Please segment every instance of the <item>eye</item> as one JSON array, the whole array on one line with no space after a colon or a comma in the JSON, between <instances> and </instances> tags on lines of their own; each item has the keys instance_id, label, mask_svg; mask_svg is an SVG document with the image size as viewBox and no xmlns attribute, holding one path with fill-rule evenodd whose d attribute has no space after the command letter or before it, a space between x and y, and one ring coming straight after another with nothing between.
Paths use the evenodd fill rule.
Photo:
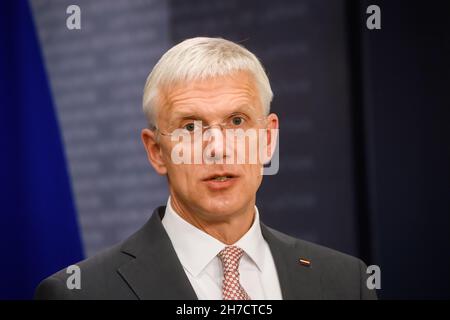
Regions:
<instances>
[{"instance_id":1,"label":"eye","mask_svg":"<svg viewBox=\"0 0 450 320\"><path fill-rule=\"evenodd\" d=\"M233 125L238 126L242 125L245 121L243 117L237 116L236 116L232 118L231 121Z\"/></svg>"},{"instance_id":2,"label":"eye","mask_svg":"<svg viewBox=\"0 0 450 320\"><path fill-rule=\"evenodd\" d=\"M195 130L195 125L192 121L191 123L189 123L185 125L184 126L183 128L190 132L196 131Z\"/></svg>"}]
</instances>

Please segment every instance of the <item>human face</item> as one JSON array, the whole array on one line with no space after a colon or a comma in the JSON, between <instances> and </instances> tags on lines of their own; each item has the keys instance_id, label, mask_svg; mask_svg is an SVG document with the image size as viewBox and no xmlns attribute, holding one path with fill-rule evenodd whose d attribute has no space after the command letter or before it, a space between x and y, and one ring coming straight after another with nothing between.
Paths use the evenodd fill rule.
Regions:
<instances>
[{"instance_id":1,"label":"human face","mask_svg":"<svg viewBox=\"0 0 450 320\"><path fill-rule=\"evenodd\" d=\"M154 131L144 129L142 133L143 142L147 150L150 161L158 173L167 175L172 199L176 204L178 210L185 211L196 215L204 220L217 221L228 219L234 215L244 214L253 210L257 191L262 181L261 168L261 163L227 164L225 160L223 164L175 164L170 155L175 143L169 137L160 135ZM230 75L221 76L206 80L202 80L180 83L174 86L160 90L159 103L161 107L157 113L157 127L163 131L181 123L182 119L190 118L199 119L209 124L220 123L231 114L242 112L257 118L264 117L263 110L253 78L248 72L236 72ZM278 117L274 114L270 114L260 129L266 129L270 136L270 129L278 129ZM212 180L216 176L232 176L224 181ZM217 145L213 148L221 148L226 147ZM267 140L272 141L269 136Z\"/></svg>"}]
</instances>

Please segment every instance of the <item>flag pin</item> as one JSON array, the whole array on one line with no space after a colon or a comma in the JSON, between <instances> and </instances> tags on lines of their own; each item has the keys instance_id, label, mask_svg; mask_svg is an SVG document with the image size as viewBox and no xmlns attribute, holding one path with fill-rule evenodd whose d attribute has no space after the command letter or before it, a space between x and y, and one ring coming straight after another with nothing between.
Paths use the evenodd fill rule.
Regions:
<instances>
[{"instance_id":1,"label":"flag pin","mask_svg":"<svg viewBox=\"0 0 450 320\"><path fill-rule=\"evenodd\" d=\"M300 258L299 261L300 265L307 267L310 267L311 265L311 261L303 258Z\"/></svg>"}]
</instances>

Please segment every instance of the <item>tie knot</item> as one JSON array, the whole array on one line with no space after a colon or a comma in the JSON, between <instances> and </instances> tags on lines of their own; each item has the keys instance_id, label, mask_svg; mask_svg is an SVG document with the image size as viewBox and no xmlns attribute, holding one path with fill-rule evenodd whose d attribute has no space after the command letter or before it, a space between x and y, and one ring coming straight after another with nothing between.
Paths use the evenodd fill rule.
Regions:
<instances>
[{"instance_id":1,"label":"tie knot","mask_svg":"<svg viewBox=\"0 0 450 320\"><path fill-rule=\"evenodd\" d=\"M218 257L221 259L223 265L224 271L224 272L228 272L237 271L239 266L239 262L244 253L244 251L240 248L236 246L228 246L222 250L218 253Z\"/></svg>"}]
</instances>

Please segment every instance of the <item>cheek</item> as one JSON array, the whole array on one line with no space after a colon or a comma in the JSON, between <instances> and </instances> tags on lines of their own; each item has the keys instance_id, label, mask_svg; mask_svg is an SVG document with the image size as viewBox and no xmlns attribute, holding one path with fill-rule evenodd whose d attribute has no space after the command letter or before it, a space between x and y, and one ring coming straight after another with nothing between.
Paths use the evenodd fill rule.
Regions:
<instances>
[{"instance_id":1,"label":"cheek","mask_svg":"<svg viewBox=\"0 0 450 320\"><path fill-rule=\"evenodd\" d=\"M179 190L183 190L184 193L188 193L191 191L196 192L199 187L198 183L199 179L199 171L195 170L195 166L191 165L185 165L169 163L168 168L168 175L171 185L175 188Z\"/></svg>"},{"instance_id":2,"label":"cheek","mask_svg":"<svg viewBox=\"0 0 450 320\"><path fill-rule=\"evenodd\" d=\"M255 191L252 189L256 188L257 189L261 183L262 179L261 172L261 166L257 165L246 165L246 171L245 178L246 182L244 186L242 186L250 191Z\"/></svg>"}]
</instances>

